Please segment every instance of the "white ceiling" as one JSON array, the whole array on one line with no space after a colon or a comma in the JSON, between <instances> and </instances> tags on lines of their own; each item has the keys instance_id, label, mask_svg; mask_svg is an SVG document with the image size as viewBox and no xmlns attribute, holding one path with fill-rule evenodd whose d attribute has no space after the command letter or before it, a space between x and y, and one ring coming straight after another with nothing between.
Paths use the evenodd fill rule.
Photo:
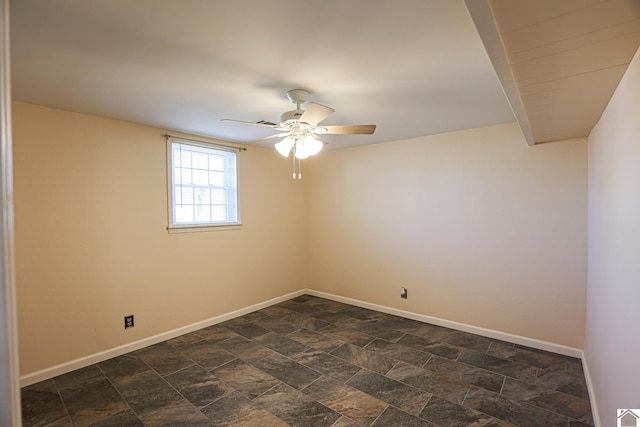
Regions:
<instances>
[{"instance_id":1,"label":"white ceiling","mask_svg":"<svg viewBox=\"0 0 640 427\"><path fill-rule=\"evenodd\" d=\"M281 113L294 108L284 95L291 88L305 88L313 93L311 100L337 109L335 114L323 121L324 125L377 124L375 135L325 135L334 149L396 140L510 122L517 119L529 144L589 136L640 43L640 0L245 0L16 0L11 3L11 34L13 99L233 141L244 142L272 134L272 129L221 122L220 118L277 122Z\"/></svg>"},{"instance_id":2,"label":"white ceiling","mask_svg":"<svg viewBox=\"0 0 640 427\"><path fill-rule=\"evenodd\" d=\"M323 124L378 124L375 135L326 135L334 149L422 136L514 121L512 112L463 0L399 0L389 1L353 0L89 0L20 0L11 2L11 32L13 99L22 101L240 142L270 135L270 129L219 122L223 118L277 122L281 113L294 107L285 97L286 90L299 87L313 91L312 100L337 109Z\"/></svg>"}]
</instances>

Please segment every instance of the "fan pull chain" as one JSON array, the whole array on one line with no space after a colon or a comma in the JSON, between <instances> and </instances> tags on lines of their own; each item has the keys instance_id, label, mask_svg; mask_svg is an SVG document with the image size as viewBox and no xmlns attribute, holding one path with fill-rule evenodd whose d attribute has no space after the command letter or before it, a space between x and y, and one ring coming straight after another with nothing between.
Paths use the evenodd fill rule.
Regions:
<instances>
[{"instance_id":1,"label":"fan pull chain","mask_svg":"<svg viewBox=\"0 0 640 427\"><path fill-rule=\"evenodd\" d=\"M292 154L293 166L293 171L292 178L295 179L296 179L296 161L295 152L295 147L294 145L293 156Z\"/></svg>"},{"instance_id":2,"label":"fan pull chain","mask_svg":"<svg viewBox=\"0 0 640 427\"><path fill-rule=\"evenodd\" d=\"M297 149L297 144L294 144L292 152L293 169L292 178L294 179L298 179L298 180L302 179L301 166L301 159L297 159L296 155ZM297 168L296 165L296 159L298 160L297 164Z\"/></svg>"}]
</instances>

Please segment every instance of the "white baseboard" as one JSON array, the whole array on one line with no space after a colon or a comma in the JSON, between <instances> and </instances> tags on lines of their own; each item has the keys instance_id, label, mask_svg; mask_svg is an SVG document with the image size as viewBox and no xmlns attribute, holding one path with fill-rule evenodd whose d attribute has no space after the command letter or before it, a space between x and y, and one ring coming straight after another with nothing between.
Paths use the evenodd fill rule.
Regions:
<instances>
[{"instance_id":1,"label":"white baseboard","mask_svg":"<svg viewBox=\"0 0 640 427\"><path fill-rule=\"evenodd\" d=\"M307 293L304 289L291 293L260 303L253 305L202 321L159 334L88 356L80 358L39 371L25 375L20 378L20 386L24 387L42 381L97 363L152 345L210 326L253 312Z\"/></svg>"},{"instance_id":2,"label":"white baseboard","mask_svg":"<svg viewBox=\"0 0 640 427\"><path fill-rule=\"evenodd\" d=\"M583 358L582 350L544 341L452 321L379 305L308 289L304 289L282 296L176 329L74 360L32 373L20 377L20 386L23 387L100 362L170 339L256 311L301 295L307 294L403 317L509 342L578 358Z\"/></svg>"},{"instance_id":3,"label":"white baseboard","mask_svg":"<svg viewBox=\"0 0 640 427\"><path fill-rule=\"evenodd\" d=\"M583 353L581 349L566 346L549 342L480 327L402 310L365 302L358 300L339 296L327 293L307 289L304 293L352 305L419 321L449 328L487 337L542 350L577 358L582 358Z\"/></svg>"},{"instance_id":4,"label":"white baseboard","mask_svg":"<svg viewBox=\"0 0 640 427\"><path fill-rule=\"evenodd\" d=\"M594 419L594 427L599 427L603 425L601 422L597 403L588 363L586 355L583 351L582 360L583 370L587 386L590 401L592 410L592 414Z\"/></svg>"}]
</instances>

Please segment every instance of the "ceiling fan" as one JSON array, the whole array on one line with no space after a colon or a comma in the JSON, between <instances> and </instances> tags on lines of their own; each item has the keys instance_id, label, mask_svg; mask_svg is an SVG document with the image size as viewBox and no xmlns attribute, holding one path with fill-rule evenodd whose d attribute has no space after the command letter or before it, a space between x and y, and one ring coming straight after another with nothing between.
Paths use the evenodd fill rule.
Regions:
<instances>
[{"instance_id":1,"label":"ceiling fan","mask_svg":"<svg viewBox=\"0 0 640 427\"><path fill-rule=\"evenodd\" d=\"M373 134L377 125L345 125L323 126L318 124L336 111L332 108L312 102L303 110L302 105L306 103L310 95L309 91L302 89L291 89L286 94L289 100L297 106L294 110L284 112L281 116L279 124L263 121L253 122L229 119L222 119L222 121L273 128L282 132L276 134L250 141L247 143L256 143L275 138L284 138L275 145L276 150L286 158L293 151L294 171L292 178L296 179L296 171L295 160L298 159L298 169L297 178L301 180L300 161L321 152L322 146L329 143L318 135L327 134Z\"/></svg>"}]
</instances>

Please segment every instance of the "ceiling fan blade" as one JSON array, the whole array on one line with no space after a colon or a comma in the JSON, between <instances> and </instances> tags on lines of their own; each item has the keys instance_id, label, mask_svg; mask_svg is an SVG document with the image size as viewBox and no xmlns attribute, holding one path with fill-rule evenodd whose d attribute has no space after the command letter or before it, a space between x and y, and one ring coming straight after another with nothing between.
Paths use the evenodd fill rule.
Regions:
<instances>
[{"instance_id":1,"label":"ceiling fan blade","mask_svg":"<svg viewBox=\"0 0 640 427\"><path fill-rule=\"evenodd\" d=\"M321 132L328 134L373 134L376 128L376 125L345 125L341 126L321 126L321 128L326 129L326 132Z\"/></svg>"},{"instance_id":2,"label":"ceiling fan blade","mask_svg":"<svg viewBox=\"0 0 640 427\"><path fill-rule=\"evenodd\" d=\"M289 135L289 132L283 132L285 133L281 133L272 135L257 139L245 142L248 143L257 143L261 142L274 138L284 137Z\"/></svg>"},{"instance_id":3,"label":"ceiling fan blade","mask_svg":"<svg viewBox=\"0 0 640 427\"><path fill-rule=\"evenodd\" d=\"M324 106L320 104L314 103L310 103L307 108L299 119L299 122L303 122L309 124L310 126L314 126L318 123L326 118L335 112L335 110L329 107Z\"/></svg>"},{"instance_id":4,"label":"ceiling fan blade","mask_svg":"<svg viewBox=\"0 0 640 427\"><path fill-rule=\"evenodd\" d=\"M273 128L277 128L280 126L278 125L273 123L267 122L254 122L238 120L230 119L221 119L221 121L228 122L243 124L253 125L258 126Z\"/></svg>"}]
</instances>

